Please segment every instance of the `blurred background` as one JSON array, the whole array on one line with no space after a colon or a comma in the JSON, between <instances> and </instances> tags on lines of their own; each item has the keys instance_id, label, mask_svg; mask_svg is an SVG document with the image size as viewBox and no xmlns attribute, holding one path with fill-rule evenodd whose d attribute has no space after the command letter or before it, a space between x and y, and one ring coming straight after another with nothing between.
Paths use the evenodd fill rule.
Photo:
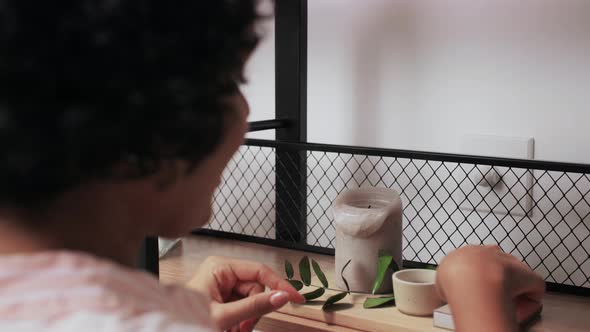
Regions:
<instances>
[{"instance_id":1,"label":"blurred background","mask_svg":"<svg viewBox=\"0 0 590 332\"><path fill-rule=\"evenodd\" d=\"M461 145L468 135L485 135L530 137L535 139L534 158L544 160L590 163L590 1L584 0L362 0L309 0L308 54L308 140L312 142L432 151L465 153ZM243 88L252 110L251 120L271 119L274 115L274 44L273 23L270 19L264 26L266 38L246 68L250 82ZM251 137L272 138L273 133L254 133Z\"/></svg>"}]
</instances>

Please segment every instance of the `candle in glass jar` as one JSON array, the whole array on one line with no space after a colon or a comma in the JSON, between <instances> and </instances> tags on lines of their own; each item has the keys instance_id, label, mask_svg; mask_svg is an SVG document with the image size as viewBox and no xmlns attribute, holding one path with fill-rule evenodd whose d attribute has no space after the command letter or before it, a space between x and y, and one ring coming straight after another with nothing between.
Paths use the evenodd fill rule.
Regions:
<instances>
[{"instance_id":1,"label":"candle in glass jar","mask_svg":"<svg viewBox=\"0 0 590 332\"><path fill-rule=\"evenodd\" d=\"M378 258L379 250L385 250L392 254L393 258L401 269L402 263L402 203L399 195L396 191L386 188L359 188L345 191L338 196L333 205L333 209L336 231L336 243L335 250L336 260L335 269L338 288L347 289L340 273L347 262L351 261L344 272L344 276L348 282L351 291L369 293L377 274ZM376 293L390 293L392 289L391 276L387 274L380 289Z\"/></svg>"}]
</instances>

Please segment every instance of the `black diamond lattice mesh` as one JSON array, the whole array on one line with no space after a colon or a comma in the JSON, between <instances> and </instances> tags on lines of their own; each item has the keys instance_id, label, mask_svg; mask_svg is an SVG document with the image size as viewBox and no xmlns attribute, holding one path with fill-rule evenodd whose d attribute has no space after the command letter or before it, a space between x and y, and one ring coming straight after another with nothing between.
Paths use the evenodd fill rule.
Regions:
<instances>
[{"instance_id":1,"label":"black diamond lattice mesh","mask_svg":"<svg viewBox=\"0 0 590 332\"><path fill-rule=\"evenodd\" d=\"M274 148L248 145L242 147L225 172L222 185L215 196L213 217L208 229L254 236L267 239L275 239L277 200L290 200L299 195L306 195L307 244L318 247L334 248L335 229L332 222L331 203L343 189L367 186L379 186L392 188L400 192L404 206L404 260L436 264L450 251L465 244L498 244L507 252L514 254L544 276L549 282L586 288L590 287L590 174L507 167L494 167L464 163L375 156L307 150L306 193L291 193L277 198L275 172L278 167ZM492 190L476 183L481 176L496 171L503 181ZM296 181L288 177L277 181ZM278 163L290 163L289 158L284 159Z\"/></svg>"}]
</instances>

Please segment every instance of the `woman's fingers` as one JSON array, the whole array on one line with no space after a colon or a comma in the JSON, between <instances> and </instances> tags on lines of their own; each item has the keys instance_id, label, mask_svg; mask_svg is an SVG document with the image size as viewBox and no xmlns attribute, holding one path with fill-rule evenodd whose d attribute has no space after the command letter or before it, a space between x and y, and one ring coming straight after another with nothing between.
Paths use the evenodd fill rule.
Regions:
<instances>
[{"instance_id":1,"label":"woman's fingers","mask_svg":"<svg viewBox=\"0 0 590 332\"><path fill-rule=\"evenodd\" d=\"M524 296L533 301L541 302L545 289L545 283L542 277L531 269L529 266L520 259L513 255L505 252L497 245L492 245L490 246L483 246L501 255L500 259L505 268L507 288L510 293L509 296L516 298Z\"/></svg>"},{"instance_id":2,"label":"woman's fingers","mask_svg":"<svg viewBox=\"0 0 590 332\"><path fill-rule=\"evenodd\" d=\"M525 296L529 299L540 303L545 292L546 284L542 277L531 269L528 265L517 259L516 259L509 262L508 273L510 277L509 284L512 293L511 295L516 298L523 296Z\"/></svg>"},{"instance_id":3,"label":"woman's fingers","mask_svg":"<svg viewBox=\"0 0 590 332\"><path fill-rule=\"evenodd\" d=\"M261 293L265 291L265 286L257 282L246 281L242 281L237 283L233 290L234 295L240 298L242 298L255 295Z\"/></svg>"},{"instance_id":4,"label":"woman's fingers","mask_svg":"<svg viewBox=\"0 0 590 332\"><path fill-rule=\"evenodd\" d=\"M241 332L252 332L257 323L258 323L259 319L249 319L240 323L239 330Z\"/></svg>"},{"instance_id":5,"label":"woman's fingers","mask_svg":"<svg viewBox=\"0 0 590 332\"><path fill-rule=\"evenodd\" d=\"M289 282L280 277L267 266L261 263L237 260L231 259L227 259L227 264L229 264L233 273L239 281L245 282L249 281L258 283L271 289L284 291L289 294L289 300L296 303L301 303L305 302L303 296L294 289Z\"/></svg>"},{"instance_id":6,"label":"woman's fingers","mask_svg":"<svg viewBox=\"0 0 590 332\"><path fill-rule=\"evenodd\" d=\"M218 327L224 330L232 327L239 326L242 322L261 317L266 314L278 309L289 302L289 294L283 291L275 291L271 292L262 293L247 297L243 299L227 303L216 303L212 305L212 316L217 323Z\"/></svg>"}]
</instances>

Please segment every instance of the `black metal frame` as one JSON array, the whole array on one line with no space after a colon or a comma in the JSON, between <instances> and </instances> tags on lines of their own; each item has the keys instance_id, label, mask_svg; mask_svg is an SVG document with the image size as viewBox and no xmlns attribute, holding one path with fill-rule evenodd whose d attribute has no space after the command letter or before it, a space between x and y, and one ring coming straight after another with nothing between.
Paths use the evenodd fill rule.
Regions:
<instances>
[{"instance_id":1,"label":"black metal frame","mask_svg":"<svg viewBox=\"0 0 590 332\"><path fill-rule=\"evenodd\" d=\"M327 152L366 155L373 156L403 158L423 160L462 163L503 167L510 167L537 170L555 171L577 173L590 173L590 165L573 163L535 160L529 160L466 155L442 153L418 151L367 147L324 144L299 142L276 141L257 139L248 139L245 144L260 147L266 147L278 149L286 149L299 151L304 150L309 150Z\"/></svg>"},{"instance_id":2,"label":"black metal frame","mask_svg":"<svg viewBox=\"0 0 590 332\"><path fill-rule=\"evenodd\" d=\"M276 0L275 24L276 102L276 118L288 120L288 127L276 129L276 139L280 141L303 142L307 141L307 0ZM295 181L277 181L276 196L281 197L290 197L290 199L278 200L276 208L276 239L281 240L289 240L294 243L305 243L307 227L305 208L306 204L306 177L307 163L306 154L299 151L289 151L278 149L276 155L276 177L293 179Z\"/></svg>"},{"instance_id":3,"label":"black metal frame","mask_svg":"<svg viewBox=\"0 0 590 332\"><path fill-rule=\"evenodd\" d=\"M154 237L151 237L146 239L143 243L139 253L138 262L139 267L152 273L157 276L159 276L159 252L158 239Z\"/></svg>"},{"instance_id":4,"label":"black metal frame","mask_svg":"<svg viewBox=\"0 0 590 332\"><path fill-rule=\"evenodd\" d=\"M252 122L249 123L249 132L254 132L261 131L270 130L289 127L290 120L265 120L264 121L260 121Z\"/></svg>"}]
</instances>

